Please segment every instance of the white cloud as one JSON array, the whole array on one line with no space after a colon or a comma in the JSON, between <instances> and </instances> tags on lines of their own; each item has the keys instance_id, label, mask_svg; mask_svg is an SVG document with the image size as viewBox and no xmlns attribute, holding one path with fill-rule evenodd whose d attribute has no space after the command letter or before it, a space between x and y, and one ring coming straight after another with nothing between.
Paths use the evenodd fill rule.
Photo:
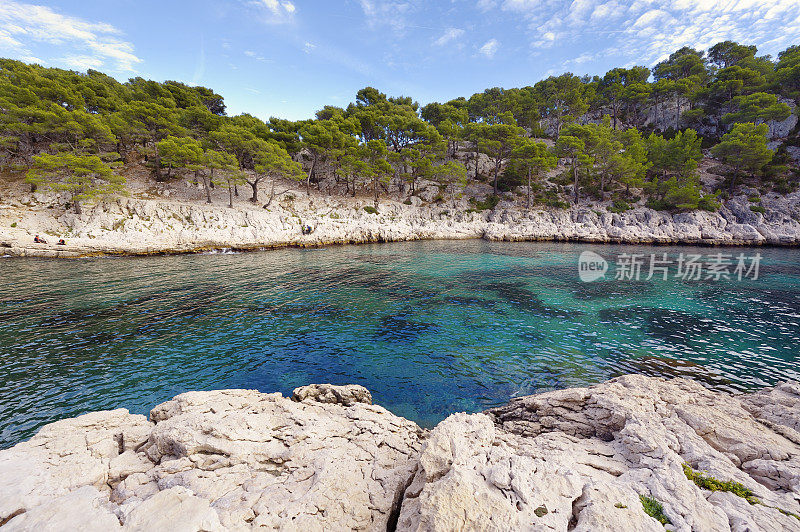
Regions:
<instances>
[{"instance_id":1,"label":"white cloud","mask_svg":"<svg viewBox=\"0 0 800 532\"><path fill-rule=\"evenodd\" d=\"M391 28L396 34L403 34L409 25L408 18L417 8L410 2L404 1L382 0L359 0L360 5L365 16L368 26L372 29L376 29L380 27L387 26Z\"/></svg>"},{"instance_id":2,"label":"white cloud","mask_svg":"<svg viewBox=\"0 0 800 532\"><path fill-rule=\"evenodd\" d=\"M103 64L102 59L87 55L76 55L64 57L61 61L70 67L78 70L99 69Z\"/></svg>"},{"instance_id":3,"label":"white cloud","mask_svg":"<svg viewBox=\"0 0 800 532\"><path fill-rule=\"evenodd\" d=\"M800 2L796 0L627 0L574 0L568 3L561 0L506 0L498 4L480 0L478 5L510 13L527 21L531 46L535 49L550 48L557 45L570 46L590 46L625 61L632 60L639 64L653 64L684 45L705 49L720 41L729 39L744 43L761 45L760 53L775 53L796 42L800 29Z\"/></svg>"},{"instance_id":4,"label":"white cloud","mask_svg":"<svg viewBox=\"0 0 800 532\"><path fill-rule=\"evenodd\" d=\"M303 46L303 49L305 53L311 53L317 46L314 44L310 42L305 42Z\"/></svg>"},{"instance_id":5,"label":"white cloud","mask_svg":"<svg viewBox=\"0 0 800 532\"><path fill-rule=\"evenodd\" d=\"M450 27L446 29L440 37L434 41L434 44L438 46L442 46L461 37L465 32L463 29L455 28Z\"/></svg>"},{"instance_id":6,"label":"white cloud","mask_svg":"<svg viewBox=\"0 0 800 532\"><path fill-rule=\"evenodd\" d=\"M34 59L30 47L36 43L55 45L61 53L67 51L69 55L58 60L74 68L96 68L105 67L119 71L134 71L134 65L142 61L134 52L133 44L120 39L121 32L113 26L102 22L90 22L79 18L61 14L47 7L17 2L13 0L3 0L0 4L0 53L9 54L27 61Z\"/></svg>"},{"instance_id":7,"label":"white cloud","mask_svg":"<svg viewBox=\"0 0 800 532\"><path fill-rule=\"evenodd\" d=\"M293 2L289 1L269 0L251 0L249 4L262 11L264 15L265 22L276 24L286 23L291 21L296 11L296 7Z\"/></svg>"},{"instance_id":8,"label":"white cloud","mask_svg":"<svg viewBox=\"0 0 800 532\"><path fill-rule=\"evenodd\" d=\"M272 62L258 53L254 51L250 50L247 50L243 52L245 56L256 60L262 62Z\"/></svg>"},{"instance_id":9,"label":"white cloud","mask_svg":"<svg viewBox=\"0 0 800 532\"><path fill-rule=\"evenodd\" d=\"M479 53L489 58L493 58L497 51L500 45L499 40L492 38L479 48Z\"/></svg>"}]
</instances>

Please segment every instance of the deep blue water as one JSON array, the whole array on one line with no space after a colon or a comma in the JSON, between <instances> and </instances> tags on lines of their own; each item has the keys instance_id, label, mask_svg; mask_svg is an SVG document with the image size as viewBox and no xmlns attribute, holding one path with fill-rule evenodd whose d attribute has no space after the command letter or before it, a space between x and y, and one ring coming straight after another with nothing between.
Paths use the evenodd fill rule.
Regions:
<instances>
[{"instance_id":1,"label":"deep blue water","mask_svg":"<svg viewBox=\"0 0 800 532\"><path fill-rule=\"evenodd\" d=\"M477 241L417 242L303 250L287 249L259 253L74 260L2 259L0 268L0 449L29 437L43 424L92 410L125 407L139 414L185 390L243 388L290 393L294 387L315 382L360 383L372 390L376 402L427 427L456 411L479 411L519 395L596 382L628 372L690 376L717 390L742 391L800 377L800 250L624 246L541 243L494 243ZM621 253L666 254L673 260L680 253L762 254L759 280L578 281L577 256L588 248L612 260Z\"/></svg>"}]
</instances>

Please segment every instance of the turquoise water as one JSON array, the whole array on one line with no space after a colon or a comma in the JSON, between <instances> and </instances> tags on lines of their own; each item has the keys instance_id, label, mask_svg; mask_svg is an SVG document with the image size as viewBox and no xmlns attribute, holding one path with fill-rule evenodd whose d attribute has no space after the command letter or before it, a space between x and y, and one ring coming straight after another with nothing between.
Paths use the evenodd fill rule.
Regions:
<instances>
[{"instance_id":1,"label":"turquoise water","mask_svg":"<svg viewBox=\"0 0 800 532\"><path fill-rule=\"evenodd\" d=\"M2 259L0 267L0 449L29 437L44 423L94 410L124 407L140 414L180 392L198 389L247 388L288 393L296 386L314 382L357 383L368 386L378 404L429 427L455 411L478 411L520 395L596 382L628 372L690 376L715 389L741 391L800 377L797 346L800 342L800 249L727 249L731 254L760 252L763 257L758 281L578 281L577 256L587 248L613 260L619 253L667 254L720 252L718 248L603 246L544 243L492 243L478 240L458 242L417 242L304 250L290 249L244 254L74 260Z\"/></svg>"}]
</instances>

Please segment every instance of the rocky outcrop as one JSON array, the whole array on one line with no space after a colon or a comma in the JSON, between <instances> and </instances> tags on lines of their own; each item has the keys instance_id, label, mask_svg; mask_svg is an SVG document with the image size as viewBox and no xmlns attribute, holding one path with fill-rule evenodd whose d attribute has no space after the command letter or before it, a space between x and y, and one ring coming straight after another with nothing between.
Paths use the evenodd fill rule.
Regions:
<instances>
[{"instance_id":1,"label":"rocky outcrop","mask_svg":"<svg viewBox=\"0 0 800 532\"><path fill-rule=\"evenodd\" d=\"M317 530L384 530L395 519L402 494L415 471L423 432L416 424L362 401L347 401L351 406L328 402L314 402L309 393L303 402L247 390L185 393L152 409L149 419L122 411L92 413L46 426L30 440L0 453L0 522L3 530L76 530L85 528L103 530L239 530L258 528L306 531ZM331 396L365 399L355 388L327 386Z\"/></svg>"},{"instance_id":2,"label":"rocky outcrop","mask_svg":"<svg viewBox=\"0 0 800 532\"><path fill-rule=\"evenodd\" d=\"M291 530L665 530L658 516L670 530L800 530L800 384L788 383L750 395L734 396L712 392L691 381L630 375L588 388L562 390L521 398L482 414L452 414L429 433L375 405L364 387L316 385L296 389L292 399L245 390L185 393L152 409L149 419L120 410L94 413L48 425L29 441L0 452L0 529L5 530L248 530L256 528Z\"/></svg>"},{"instance_id":3,"label":"rocky outcrop","mask_svg":"<svg viewBox=\"0 0 800 532\"><path fill-rule=\"evenodd\" d=\"M399 521L400 528L431 530L664 530L662 525L643 511L640 495L658 500L675 530L800 530L800 510L800 452L794 427L800 419L800 386L788 384L753 396L736 397L710 392L695 382L679 379L668 381L640 376L625 376L592 388L563 390L521 398L484 414L452 416L435 428L421 450L419 470L406 493ZM688 476L699 470L719 481L733 481L754 494L750 501L729 491L705 491Z\"/></svg>"},{"instance_id":4,"label":"rocky outcrop","mask_svg":"<svg viewBox=\"0 0 800 532\"><path fill-rule=\"evenodd\" d=\"M490 240L521 241L553 240L562 241L731 245L800 245L800 192L784 196L770 195L760 199L765 213L753 211L747 197L741 196L729 201L716 213L702 211L673 213L639 207L622 213L612 213L602 204L581 206L564 209L536 208L527 211L506 200L490 211L474 212L466 201L420 206L382 200L377 214L364 211L365 202L345 198L319 197L272 205L269 210L253 206L223 207L158 199L132 199L126 198L86 208L84 214L65 213L56 218L51 214L59 209L55 203L40 211L32 211L22 204L0 211L0 254L27 256L81 256L105 254L139 254L258 249L280 246L316 246L340 243L360 243L436 239L486 238ZM47 244L33 244L33 234L51 235ZM59 237L66 237L67 246L54 245ZM312 227L311 234L303 234L303 225Z\"/></svg>"}]
</instances>

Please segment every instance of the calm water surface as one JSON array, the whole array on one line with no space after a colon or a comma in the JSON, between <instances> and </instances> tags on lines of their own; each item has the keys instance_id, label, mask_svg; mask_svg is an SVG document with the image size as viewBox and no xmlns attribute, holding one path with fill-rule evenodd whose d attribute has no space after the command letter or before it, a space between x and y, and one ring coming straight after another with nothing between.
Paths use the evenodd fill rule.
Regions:
<instances>
[{"instance_id":1,"label":"calm water surface","mask_svg":"<svg viewBox=\"0 0 800 532\"><path fill-rule=\"evenodd\" d=\"M587 248L613 259L620 253L667 254L720 252L712 248L591 246L574 244L461 242L404 243L306 250L290 249L246 254L73 260L2 259L0 268L0 449L30 437L42 424L94 410L124 407L139 414L183 391L229 388L251 388L288 393L296 386L314 382L361 383L371 390L377 403L428 427L455 411L479 411L513 397L558 388L594 383L626 372L690 376L717 390L741 391L800 377L800 249L726 249L731 253L761 253L763 258L758 281L578 281L577 258Z\"/></svg>"}]
</instances>

